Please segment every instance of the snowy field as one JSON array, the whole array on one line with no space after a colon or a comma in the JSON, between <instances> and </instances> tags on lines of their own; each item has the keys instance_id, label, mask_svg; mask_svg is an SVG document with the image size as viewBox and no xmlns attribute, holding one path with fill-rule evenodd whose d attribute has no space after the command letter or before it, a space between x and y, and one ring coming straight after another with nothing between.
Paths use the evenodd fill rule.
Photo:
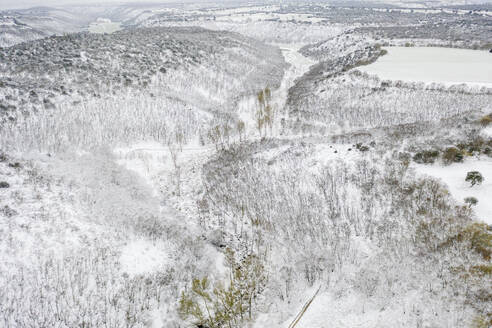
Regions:
<instances>
[{"instance_id":1,"label":"snowy field","mask_svg":"<svg viewBox=\"0 0 492 328\"><path fill-rule=\"evenodd\" d=\"M379 58L376 62L370 65L361 67L359 69L370 74L376 75L385 80L399 80L411 82L425 82L429 83L458 84L465 83L473 85L492 87L492 54L485 51L432 47L387 47L388 54Z\"/></svg>"},{"instance_id":2,"label":"snowy field","mask_svg":"<svg viewBox=\"0 0 492 328\"><path fill-rule=\"evenodd\" d=\"M479 201L474 207L475 213L478 219L492 225L492 161L489 159L475 159L468 160L463 163L455 163L449 166L435 165L417 165L416 172L437 178L447 185L452 197L459 203L465 205L464 199L468 197L474 197ZM466 176L469 171L477 171L483 174L484 180L482 184L471 187L470 183L465 181Z\"/></svg>"},{"instance_id":3,"label":"snowy field","mask_svg":"<svg viewBox=\"0 0 492 328\"><path fill-rule=\"evenodd\" d=\"M121 30L121 23L119 22L113 22L110 20L106 19L102 19L90 24L88 29L90 33L108 33L110 34L115 32L119 30Z\"/></svg>"}]
</instances>

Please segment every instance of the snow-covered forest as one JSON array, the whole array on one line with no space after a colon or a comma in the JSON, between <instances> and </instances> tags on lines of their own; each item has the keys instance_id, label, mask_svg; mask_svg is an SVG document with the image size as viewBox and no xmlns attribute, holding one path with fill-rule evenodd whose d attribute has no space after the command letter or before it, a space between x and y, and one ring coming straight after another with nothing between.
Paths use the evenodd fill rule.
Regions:
<instances>
[{"instance_id":1,"label":"snow-covered forest","mask_svg":"<svg viewBox=\"0 0 492 328\"><path fill-rule=\"evenodd\" d=\"M83 327L222 328L443 327L492 328L492 79L449 83L382 78L363 69L391 55L393 48L433 47L444 57L457 48L489 55L481 64L485 72L492 67L492 6L452 2L338 2L328 3L300 2L281 4L199 3L45 7L0 11L0 327Z\"/></svg>"}]
</instances>

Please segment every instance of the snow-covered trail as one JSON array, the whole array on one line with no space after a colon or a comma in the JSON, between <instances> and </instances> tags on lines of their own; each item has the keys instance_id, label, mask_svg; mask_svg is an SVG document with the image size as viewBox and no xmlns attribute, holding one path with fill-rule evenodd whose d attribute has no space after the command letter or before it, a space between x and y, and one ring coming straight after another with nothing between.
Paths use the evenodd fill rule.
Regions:
<instances>
[{"instance_id":1,"label":"snow-covered trail","mask_svg":"<svg viewBox=\"0 0 492 328\"><path fill-rule=\"evenodd\" d=\"M315 61L302 55L299 51L305 44L279 44L286 62L291 66L286 70L280 88L273 92L273 104L276 109L283 112L287 112L285 109L290 88L294 85L296 80L302 76L308 71L310 67L316 63Z\"/></svg>"},{"instance_id":2,"label":"snow-covered trail","mask_svg":"<svg viewBox=\"0 0 492 328\"><path fill-rule=\"evenodd\" d=\"M286 106L289 90L294 85L296 80L304 75L316 62L302 55L299 51L305 44L274 44L280 48L286 62L289 66L285 72L279 88L272 91L272 99L271 103L274 110L275 115L273 132L276 136L280 130L280 121L288 115L288 111ZM255 116L258 107L256 95L251 95L240 100L237 105L239 118L246 124L246 135L250 138L258 137L258 133L256 126Z\"/></svg>"}]
</instances>

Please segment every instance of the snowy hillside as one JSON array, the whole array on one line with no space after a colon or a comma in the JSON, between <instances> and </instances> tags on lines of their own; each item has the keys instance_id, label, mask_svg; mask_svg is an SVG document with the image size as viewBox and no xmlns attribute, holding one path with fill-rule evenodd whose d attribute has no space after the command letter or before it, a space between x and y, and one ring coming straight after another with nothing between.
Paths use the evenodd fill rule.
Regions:
<instances>
[{"instance_id":1,"label":"snowy hillside","mask_svg":"<svg viewBox=\"0 0 492 328\"><path fill-rule=\"evenodd\" d=\"M37 8L18 10L0 11L0 47L8 47L22 42L34 40L54 34L61 35L65 33L77 32L92 19L89 17L61 9L45 7L37 7Z\"/></svg>"},{"instance_id":2,"label":"snowy hillside","mask_svg":"<svg viewBox=\"0 0 492 328\"><path fill-rule=\"evenodd\" d=\"M484 72L492 68L486 56L492 43L491 20L487 7L430 11L380 3L300 4L162 4L66 7L56 22L50 18L44 27L23 21L11 12L0 19L0 33L5 47L0 49L0 328L49 327L255 328L412 327L448 327L483 328L492 326L492 235L490 198L492 175L492 90L486 85L452 83L428 70L425 81L382 76L392 46L399 46L402 53L417 46L439 46L443 57L453 47L480 54ZM411 62L433 66L440 57L424 57ZM459 55L452 60L465 69L473 65ZM88 11L72 22L69 15L84 7ZM69 24L75 33L57 33ZM48 9L32 9L36 17Z\"/></svg>"}]
</instances>

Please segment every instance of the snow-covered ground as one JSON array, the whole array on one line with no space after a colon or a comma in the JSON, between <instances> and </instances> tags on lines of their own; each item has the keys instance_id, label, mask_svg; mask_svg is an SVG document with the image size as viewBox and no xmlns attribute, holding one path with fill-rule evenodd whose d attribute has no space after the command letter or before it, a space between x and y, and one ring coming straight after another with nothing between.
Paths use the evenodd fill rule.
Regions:
<instances>
[{"instance_id":1,"label":"snow-covered ground","mask_svg":"<svg viewBox=\"0 0 492 328\"><path fill-rule=\"evenodd\" d=\"M122 252L120 258L120 262L122 267L122 271L130 276L135 276L135 275L152 273L158 271L165 271L170 264L170 258L169 253L174 252L174 245L171 243L157 242L153 242L143 239L138 239L129 242L127 245L122 248Z\"/></svg>"},{"instance_id":2,"label":"snow-covered ground","mask_svg":"<svg viewBox=\"0 0 492 328\"><path fill-rule=\"evenodd\" d=\"M488 138L492 138L492 126L491 126L484 128L482 131L482 135L487 138L488 136Z\"/></svg>"},{"instance_id":3,"label":"snow-covered ground","mask_svg":"<svg viewBox=\"0 0 492 328\"><path fill-rule=\"evenodd\" d=\"M492 225L492 160L483 158L481 159L471 159L467 160L463 163L454 163L448 166L443 166L439 164L429 165L416 165L416 169L417 173L431 176L439 179L446 184L453 198L459 203L464 204L465 197L475 197L478 201L477 205L473 207L478 219ZM482 184L471 187L470 183L465 181L466 176L469 171L479 171L482 175L484 179Z\"/></svg>"},{"instance_id":4,"label":"snow-covered ground","mask_svg":"<svg viewBox=\"0 0 492 328\"><path fill-rule=\"evenodd\" d=\"M381 57L374 63L367 66L358 67L358 69L367 73L376 75L385 80L399 80L413 82L419 82L451 84L457 84L466 83L472 85L492 87L492 54L486 51L433 47L389 47L384 49L388 51L387 55Z\"/></svg>"},{"instance_id":5,"label":"snow-covered ground","mask_svg":"<svg viewBox=\"0 0 492 328\"><path fill-rule=\"evenodd\" d=\"M122 29L121 24L120 22L112 22L111 20L107 19L102 19L90 24L88 30L92 33L108 33L110 34Z\"/></svg>"},{"instance_id":6,"label":"snow-covered ground","mask_svg":"<svg viewBox=\"0 0 492 328\"><path fill-rule=\"evenodd\" d=\"M279 89L274 92L274 98L275 105L279 108L284 108L287 100L288 94L289 89L294 85L296 79L300 77L306 73L312 65L316 63L315 61L302 55L299 51L305 44L280 44L278 45L281 49L286 62L291 65L288 70L284 73L284 77L281 85Z\"/></svg>"}]
</instances>

